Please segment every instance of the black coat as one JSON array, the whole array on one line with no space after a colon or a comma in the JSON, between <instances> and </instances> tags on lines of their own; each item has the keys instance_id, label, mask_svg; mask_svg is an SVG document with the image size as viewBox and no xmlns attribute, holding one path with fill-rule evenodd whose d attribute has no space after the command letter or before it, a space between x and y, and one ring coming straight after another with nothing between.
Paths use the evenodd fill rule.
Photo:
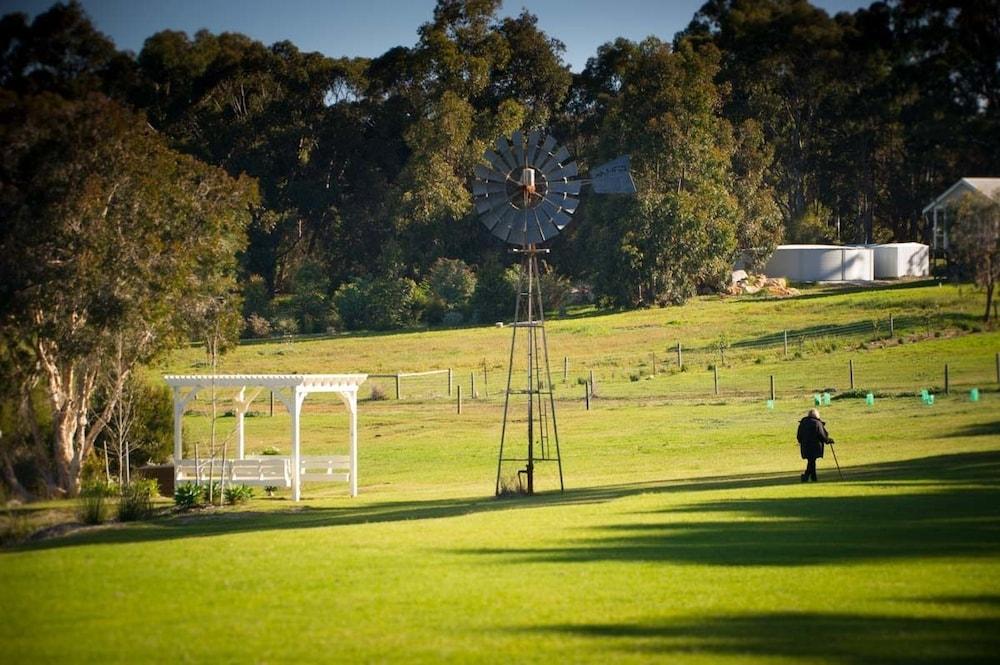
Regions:
<instances>
[{"instance_id":1,"label":"black coat","mask_svg":"<svg viewBox=\"0 0 1000 665\"><path fill-rule=\"evenodd\" d=\"M800 446L801 459L823 458L824 454L824 444L832 442L825 428L825 423L816 417L807 416L798 423L797 439Z\"/></svg>"}]
</instances>

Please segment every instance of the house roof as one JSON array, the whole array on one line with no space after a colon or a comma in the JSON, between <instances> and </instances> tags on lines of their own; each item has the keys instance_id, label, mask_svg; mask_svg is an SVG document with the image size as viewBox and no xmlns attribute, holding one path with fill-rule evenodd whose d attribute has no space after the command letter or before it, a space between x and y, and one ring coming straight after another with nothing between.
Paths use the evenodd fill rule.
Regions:
<instances>
[{"instance_id":1,"label":"house roof","mask_svg":"<svg viewBox=\"0 0 1000 665\"><path fill-rule=\"evenodd\" d=\"M928 213L936 207L942 206L954 198L967 192L976 192L992 199L996 193L1000 191L1000 178L968 177L959 180L946 190L923 209L923 213Z\"/></svg>"}]
</instances>

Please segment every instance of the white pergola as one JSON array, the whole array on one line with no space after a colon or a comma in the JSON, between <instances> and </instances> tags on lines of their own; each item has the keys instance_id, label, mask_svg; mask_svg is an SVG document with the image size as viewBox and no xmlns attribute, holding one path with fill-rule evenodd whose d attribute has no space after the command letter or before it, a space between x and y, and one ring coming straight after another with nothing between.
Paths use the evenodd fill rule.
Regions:
<instances>
[{"instance_id":1,"label":"white pergola","mask_svg":"<svg viewBox=\"0 0 1000 665\"><path fill-rule=\"evenodd\" d=\"M265 389L271 391L287 408L291 416L291 483L293 500L299 501L301 496L300 420L302 404L309 393L336 393L349 410L350 465L349 478L351 496L357 496L357 398L359 387L368 378L366 374L232 374L228 375L168 375L163 378L173 390L174 422L174 460L177 465L183 458L182 418L187 405L200 391L214 387L235 389L233 400L236 419L237 445L237 458L243 460L245 451L244 417L254 399Z\"/></svg>"}]
</instances>

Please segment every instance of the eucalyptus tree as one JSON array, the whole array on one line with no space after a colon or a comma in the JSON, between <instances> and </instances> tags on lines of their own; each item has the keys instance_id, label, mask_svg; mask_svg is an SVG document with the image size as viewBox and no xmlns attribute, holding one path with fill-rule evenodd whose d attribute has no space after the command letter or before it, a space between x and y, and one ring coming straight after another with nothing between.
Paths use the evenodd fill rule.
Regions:
<instances>
[{"instance_id":1,"label":"eucalyptus tree","mask_svg":"<svg viewBox=\"0 0 1000 665\"><path fill-rule=\"evenodd\" d=\"M681 301L700 287L720 285L737 249L738 199L731 187L735 142L731 126L720 112L725 97L713 81L719 66L719 52L711 46L697 47L684 40L674 52L668 43L650 37L637 44L623 40L602 47L583 73L594 95L593 109L599 120L593 157L601 160L622 152L630 153L638 192L635 197L614 197L586 202L587 221L577 230L574 242L591 254L594 287L605 300L620 306Z\"/></svg>"},{"instance_id":2,"label":"eucalyptus tree","mask_svg":"<svg viewBox=\"0 0 1000 665\"><path fill-rule=\"evenodd\" d=\"M30 349L30 369L36 366L47 394L53 418L52 461L56 471L53 490L72 495L78 490L82 466L114 408L120 386L112 387L101 411L88 418L103 366L111 354L124 353L116 381L126 381L132 369L187 338L195 305L234 285L237 253L243 249L250 208L257 203L255 184L247 178L232 179L219 170L168 148L162 136L151 130L144 119L103 96L93 94L75 101L48 94L22 96L6 92L0 94L0 184L0 217L0 321L4 339Z\"/></svg>"}]
</instances>

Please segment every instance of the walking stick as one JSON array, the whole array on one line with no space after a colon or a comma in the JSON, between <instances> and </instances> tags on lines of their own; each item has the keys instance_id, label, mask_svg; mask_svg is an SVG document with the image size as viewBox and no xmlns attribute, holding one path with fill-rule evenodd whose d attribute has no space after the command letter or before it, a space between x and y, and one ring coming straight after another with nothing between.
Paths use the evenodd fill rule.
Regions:
<instances>
[{"instance_id":1,"label":"walking stick","mask_svg":"<svg viewBox=\"0 0 1000 665\"><path fill-rule=\"evenodd\" d=\"M838 471L839 476L842 481L843 479L843 475L841 470L839 466L839 462L837 459L833 442L829 442L829 443Z\"/></svg>"}]
</instances>

